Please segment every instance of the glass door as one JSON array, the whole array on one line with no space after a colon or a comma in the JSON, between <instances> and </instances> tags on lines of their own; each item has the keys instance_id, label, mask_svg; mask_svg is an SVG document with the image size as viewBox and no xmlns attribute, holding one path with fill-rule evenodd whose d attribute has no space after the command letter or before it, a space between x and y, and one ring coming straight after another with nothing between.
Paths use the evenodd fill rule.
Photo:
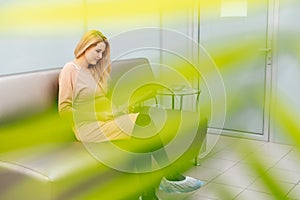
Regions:
<instances>
[{"instance_id":1,"label":"glass door","mask_svg":"<svg viewBox=\"0 0 300 200\"><path fill-rule=\"evenodd\" d=\"M200 14L199 39L202 46L209 54L217 66L223 79L226 92L226 108L227 112L224 127L217 127L213 124L210 125L211 130L220 129L226 134L267 139L268 125L268 108L269 78L269 69L271 66L271 53L268 20L268 0L257 1L237 0L226 0L212 1L215 3L209 3L204 0L200 0Z\"/></svg>"}]
</instances>

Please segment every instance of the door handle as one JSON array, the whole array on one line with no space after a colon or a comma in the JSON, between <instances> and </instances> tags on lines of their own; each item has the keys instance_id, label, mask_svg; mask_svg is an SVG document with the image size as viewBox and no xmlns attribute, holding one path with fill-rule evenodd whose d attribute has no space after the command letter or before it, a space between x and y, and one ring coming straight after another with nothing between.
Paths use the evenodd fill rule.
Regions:
<instances>
[{"instance_id":1,"label":"door handle","mask_svg":"<svg viewBox=\"0 0 300 200\"><path fill-rule=\"evenodd\" d=\"M271 48L260 48L259 51L264 52L268 52L266 53L271 52Z\"/></svg>"}]
</instances>

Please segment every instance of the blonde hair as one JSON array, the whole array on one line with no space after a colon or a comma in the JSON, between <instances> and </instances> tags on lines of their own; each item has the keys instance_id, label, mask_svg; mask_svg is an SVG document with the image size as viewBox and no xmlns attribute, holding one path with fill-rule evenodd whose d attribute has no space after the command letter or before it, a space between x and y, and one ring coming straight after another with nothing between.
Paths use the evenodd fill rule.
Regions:
<instances>
[{"instance_id":1,"label":"blonde hair","mask_svg":"<svg viewBox=\"0 0 300 200\"><path fill-rule=\"evenodd\" d=\"M103 56L96 65L92 66L89 66L93 74L93 75L98 82L98 83L101 87L105 86L106 88L110 74L111 70L110 59L110 46L108 40L100 31L96 30L90 30L85 33L77 45L74 51L75 58L77 58L81 57L88 48L95 46L100 42L104 42L106 45L105 51L103 52Z\"/></svg>"}]
</instances>

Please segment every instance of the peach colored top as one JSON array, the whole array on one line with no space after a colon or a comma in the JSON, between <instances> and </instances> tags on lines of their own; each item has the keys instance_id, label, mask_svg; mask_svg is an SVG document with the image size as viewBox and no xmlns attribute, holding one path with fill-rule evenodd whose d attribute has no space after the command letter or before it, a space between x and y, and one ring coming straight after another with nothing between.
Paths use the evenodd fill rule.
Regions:
<instances>
[{"instance_id":1,"label":"peach colored top","mask_svg":"<svg viewBox=\"0 0 300 200\"><path fill-rule=\"evenodd\" d=\"M137 113L125 114L108 121L101 121L97 119L97 115L104 111L108 112L112 112L112 108L111 101L106 97L107 89L107 85L98 85L89 69L83 68L72 62L67 62L61 71L59 77L59 84L58 107L60 115L64 113L72 113L73 123L73 130L77 139L83 142L101 142L110 140L127 139L131 136L136 119L138 115Z\"/></svg>"}]
</instances>

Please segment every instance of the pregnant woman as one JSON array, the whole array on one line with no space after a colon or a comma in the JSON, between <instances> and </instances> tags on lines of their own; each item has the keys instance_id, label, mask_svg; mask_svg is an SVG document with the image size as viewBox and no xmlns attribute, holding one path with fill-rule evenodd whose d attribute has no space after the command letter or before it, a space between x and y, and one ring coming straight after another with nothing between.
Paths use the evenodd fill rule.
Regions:
<instances>
[{"instance_id":1,"label":"pregnant woman","mask_svg":"<svg viewBox=\"0 0 300 200\"><path fill-rule=\"evenodd\" d=\"M77 139L82 142L86 142L99 143L109 141L126 140L130 141L134 135L135 126L146 126L151 120L148 115L130 112L130 108L114 108L108 95L108 87L111 69L110 62L110 46L107 38L99 30L91 30L85 33L77 45L74 52L75 57L73 61L67 62L61 71L59 78L59 93L58 104L60 116L65 119L71 122L74 133ZM186 177L180 174L167 175L160 184L160 188L169 192L189 192L197 189L203 185L202 181L190 177ZM155 190L151 189L141 195L140 199L158 199L155 194ZM161 144L158 136L155 141ZM167 155L162 155L167 161ZM133 146L135 140L132 141Z\"/></svg>"}]
</instances>

